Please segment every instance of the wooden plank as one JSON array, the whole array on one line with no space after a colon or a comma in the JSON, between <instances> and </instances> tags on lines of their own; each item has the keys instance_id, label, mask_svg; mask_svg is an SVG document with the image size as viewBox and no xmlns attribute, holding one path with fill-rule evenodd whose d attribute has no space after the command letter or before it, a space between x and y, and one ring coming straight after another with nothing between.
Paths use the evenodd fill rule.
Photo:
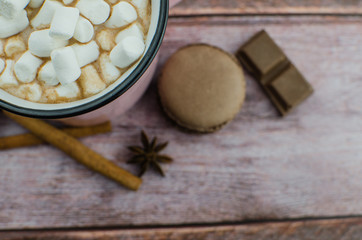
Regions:
<instances>
[{"instance_id":1,"label":"wooden plank","mask_svg":"<svg viewBox=\"0 0 362 240\"><path fill-rule=\"evenodd\" d=\"M190 227L146 229L112 230L104 231L100 230L80 231L56 231L34 232L10 232L0 233L0 239L7 240L100 240L138 240L145 239L154 240L158 239L177 240L193 239L206 240L241 240L239 239L248 240L273 239L293 240L297 239L312 240L316 239L321 240L360 240L362 235L362 219L346 219L342 220L328 220L288 222L260 224L234 225L207 227Z\"/></svg>"},{"instance_id":2,"label":"wooden plank","mask_svg":"<svg viewBox=\"0 0 362 240\"><path fill-rule=\"evenodd\" d=\"M20 149L0 152L0 229L149 225L200 223L236 222L252 219L278 219L362 214L362 133L362 93L361 69L362 55L362 24L359 18L313 17L222 17L218 18L172 19L159 57L163 63L178 47L195 42L203 42L216 45L234 53L239 46L260 29L265 28L304 74L316 90L315 94L288 117L280 118L275 110L254 80L247 76L247 98L244 108L234 121L217 134L198 135L182 132L165 117L158 103L155 82L142 100L127 114L114 121L114 133L88 138L82 141L88 146L130 171L136 172L132 166L127 166L124 159L130 157L125 146L137 143L140 130L144 129L151 135L158 135L161 140L170 140L170 146L166 152L176 158L175 164L165 166L166 180L152 173L145 174L143 185L138 193L130 192L79 165L58 151L48 146ZM23 132L19 126L0 116L0 132L2 136Z\"/></svg>"},{"instance_id":3,"label":"wooden plank","mask_svg":"<svg viewBox=\"0 0 362 240\"><path fill-rule=\"evenodd\" d=\"M301 1L289 0L267 0L269 1L261 0L182 0L184 1L171 10L171 16L207 15L225 15L248 14L362 14L362 0L305 0Z\"/></svg>"}]
</instances>

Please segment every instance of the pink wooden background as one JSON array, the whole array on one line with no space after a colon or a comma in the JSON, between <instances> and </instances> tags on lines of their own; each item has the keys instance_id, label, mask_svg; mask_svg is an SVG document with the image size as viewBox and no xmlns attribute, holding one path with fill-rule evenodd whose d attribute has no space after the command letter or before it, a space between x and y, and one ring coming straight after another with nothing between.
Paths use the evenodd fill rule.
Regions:
<instances>
[{"instance_id":1,"label":"pink wooden background","mask_svg":"<svg viewBox=\"0 0 362 240\"><path fill-rule=\"evenodd\" d=\"M141 129L171 143L166 152L176 158L175 163L165 167L167 178L163 179L151 172L145 175L143 185L138 193L130 192L79 165L57 150L47 145L0 152L0 231L0 239L246 239L359 239L362 235L362 131L362 2L353 0L303 1L274 0L270 1L186 0L172 10L168 30L161 51L161 64L180 47L195 42L202 42L215 45L234 53L238 47L259 30L266 29L315 88L315 94L288 117L281 118L253 79L247 74L247 98L243 109L234 121L216 134L200 135L183 132L164 116L157 99L156 80L136 107L122 117L113 121L114 129L112 133L84 139L83 143L120 165L132 171L137 170L124 164L129 155L125 147L138 142L138 135ZM0 135L4 136L24 132L24 130L0 114Z\"/></svg>"}]
</instances>

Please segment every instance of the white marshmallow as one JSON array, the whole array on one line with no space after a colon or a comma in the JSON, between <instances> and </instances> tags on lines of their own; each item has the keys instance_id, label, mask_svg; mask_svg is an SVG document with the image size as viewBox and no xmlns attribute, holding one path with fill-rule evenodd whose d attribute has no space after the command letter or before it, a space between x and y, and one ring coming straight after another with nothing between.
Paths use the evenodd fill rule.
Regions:
<instances>
[{"instance_id":1,"label":"white marshmallow","mask_svg":"<svg viewBox=\"0 0 362 240\"><path fill-rule=\"evenodd\" d=\"M30 0L29 6L32 8L38 8L43 4L44 0Z\"/></svg>"},{"instance_id":2,"label":"white marshmallow","mask_svg":"<svg viewBox=\"0 0 362 240\"><path fill-rule=\"evenodd\" d=\"M0 76L0 87L6 87L17 86L18 84L18 83L13 73L14 60L6 60L6 65L5 69Z\"/></svg>"},{"instance_id":3,"label":"white marshmallow","mask_svg":"<svg viewBox=\"0 0 362 240\"><path fill-rule=\"evenodd\" d=\"M50 86L55 86L59 84L59 79L58 81L57 76L54 68L51 61L48 61L40 70L38 76L38 80L43 82L45 85Z\"/></svg>"},{"instance_id":4,"label":"white marshmallow","mask_svg":"<svg viewBox=\"0 0 362 240\"><path fill-rule=\"evenodd\" d=\"M50 32L49 28L44 30L36 31L31 34L28 41L28 45L30 52L36 56L41 57L48 57L50 56L52 51L56 49L64 47L69 44L67 40L63 40L57 39L50 37L49 32Z\"/></svg>"},{"instance_id":5,"label":"white marshmallow","mask_svg":"<svg viewBox=\"0 0 362 240\"><path fill-rule=\"evenodd\" d=\"M43 28L47 28L50 24L57 9L63 6L60 2L53 0L46 0L36 16L32 19L31 24L33 28L38 29Z\"/></svg>"},{"instance_id":6,"label":"white marshmallow","mask_svg":"<svg viewBox=\"0 0 362 240\"><path fill-rule=\"evenodd\" d=\"M82 15L83 15L90 20L93 24L98 25L103 23L108 19L110 12L110 7L105 1L101 0L79 0L79 1L76 6L80 11Z\"/></svg>"},{"instance_id":7,"label":"white marshmallow","mask_svg":"<svg viewBox=\"0 0 362 240\"><path fill-rule=\"evenodd\" d=\"M42 95L42 89L39 84L35 83L30 83L32 84L24 84L19 87L17 91L17 95L20 97L24 98L29 101L35 102L39 101Z\"/></svg>"},{"instance_id":8,"label":"white marshmallow","mask_svg":"<svg viewBox=\"0 0 362 240\"><path fill-rule=\"evenodd\" d=\"M23 10L13 19L8 19L2 16L0 16L0 38L7 38L16 34L17 34L22 31L29 25L29 21L27 15L27 11Z\"/></svg>"},{"instance_id":9,"label":"white marshmallow","mask_svg":"<svg viewBox=\"0 0 362 240\"><path fill-rule=\"evenodd\" d=\"M112 50L112 48L116 45L114 41L114 36L111 31L110 29L105 29L98 33L96 37L98 42L103 50L108 51Z\"/></svg>"},{"instance_id":10,"label":"white marshmallow","mask_svg":"<svg viewBox=\"0 0 362 240\"><path fill-rule=\"evenodd\" d=\"M67 7L61 7L56 10L53 18L51 24L49 35L54 38L64 40L68 40L73 37L78 20L79 16L79 11L77 8Z\"/></svg>"},{"instance_id":11,"label":"white marshmallow","mask_svg":"<svg viewBox=\"0 0 362 240\"><path fill-rule=\"evenodd\" d=\"M63 2L66 6L67 5L71 4L74 0L63 0Z\"/></svg>"},{"instance_id":12,"label":"white marshmallow","mask_svg":"<svg viewBox=\"0 0 362 240\"><path fill-rule=\"evenodd\" d=\"M38 70L43 61L40 59L34 56L28 51L27 50L20 58L16 63L14 67L14 71L16 76L18 80L24 83L28 83L32 82L35 78Z\"/></svg>"},{"instance_id":13,"label":"white marshmallow","mask_svg":"<svg viewBox=\"0 0 362 240\"><path fill-rule=\"evenodd\" d=\"M121 68L125 68L129 66L142 56L143 53L145 49L145 45L143 41L138 38L138 37L131 36L126 38L119 43L117 45L111 52L110 57L111 60L114 65Z\"/></svg>"},{"instance_id":14,"label":"white marshmallow","mask_svg":"<svg viewBox=\"0 0 362 240\"><path fill-rule=\"evenodd\" d=\"M63 98L70 99L75 98L80 95L80 90L78 86L75 82L71 82L71 83L65 85L61 85L55 88L55 91L58 96L58 97Z\"/></svg>"},{"instance_id":15,"label":"white marshmallow","mask_svg":"<svg viewBox=\"0 0 362 240\"><path fill-rule=\"evenodd\" d=\"M83 95L86 97L94 95L106 88L106 84L103 82L94 66L92 65L88 65L82 69L82 73L79 80L81 87L83 91Z\"/></svg>"},{"instance_id":16,"label":"white marshmallow","mask_svg":"<svg viewBox=\"0 0 362 240\"><path fill-rule=\"evenodd\" d=\"M106 22L105 26L109 28L117 28L125 26L135 21L138 17L136 9L130 4L129 3L125 1L121 1L120 3L116 4L113 8L112 14L108 21Z\"/></svg>"},{"instance_id":17,"label":"white marshmallow","mask_svg":"<svg viewBox=\"0 0 362 240\"><path fill-rule=\"evenodd\" d=\"M99 53L99 48L96 42L94 41L89 42L91 43L85 44L74 44L71 46L73 49L77 58L78 63L81 68L97 60L99 56L100 52Z\"/></svg>"},{"instance_id":18,"label":"white marshmallow","mask_svg":"<svg viewBox=\"0 0 362 240\"><path fill-rule=\"evenodd\" d=\"M73 37L78 41L82 43L86 43L90 41L93 38L94 34L94 28L92 24L86 19L80 16L77 23Z\"/></svg>"},{"instance_id":19,"label":"white marshmallow","mask_svg":"<svg viewBox=\"0 0 362 240\"><path fill-rule=\"evenodd\" d=\"M5 61L4 60L0 58L0 74L1 74L5 67Z\"/></svg>"},{"instance_id":20,"label":"white marshmallow","mask_svg":"<svg viewBox=\"0 0 362 240\"><path fill-rule=\"evenodd\" d=\"M121 71L115 66L112 63L108 54L107 53L103 53L100 57L100 65L101 73L105 82L108 84L110 84L117 80L117 78L121 75Z\"/></svg>"},{"instance_id":21,"label":"white marshmallow","mask_svg":"<svg viewBox=\"0 0 362 240\"><path fill-rule=\"evenodd\" d=\"M132 36L140 38L142 40L144 40L144 34L140 27L137 23L133 23L132 25L125 29L119 32L116 37L116 43L118 43L124 39L129 36Z\"/></svg>"},{"instance_id":22,"label":"white marshmallow","mask_svg":"<svg viewBox=\"0 0 362 240\"><path fill-rule=\"evenodd\" d=\"M65 85L75 81L79 78L81 74L81 70L77 60L77 58L74 51L72 47L64 47L66 48L61 48L53 51L51 54L51 58L54 69L57 75L57 78L62 85Z\"/></svg>"},{"instance_id":23,"label":"white marshmallow","mask_svg":"<svg viewBox=\"0 0 362 240\"><path fill-rule=\"evenodd\" d=\"M27 5L28 5L30 0L0 0L0 15L4 16L5 18L12 19L16 18L22 10L24 10Z\"/></svg>"},{"instance_id":24,"label":"white marshmallow","mask_svg":"<svg viewBox=\"0 0 362 240\"><path fill-rule=\"evenodd\" d=\"M6 56L11 58L15 56L14 55L22 53L25 51L26 51L26 47L24 42L23 42L22 38L18 37L19 36L16 36L9 38L6 43L5 48L4 48Z\"/></svg>"}]
</instances>

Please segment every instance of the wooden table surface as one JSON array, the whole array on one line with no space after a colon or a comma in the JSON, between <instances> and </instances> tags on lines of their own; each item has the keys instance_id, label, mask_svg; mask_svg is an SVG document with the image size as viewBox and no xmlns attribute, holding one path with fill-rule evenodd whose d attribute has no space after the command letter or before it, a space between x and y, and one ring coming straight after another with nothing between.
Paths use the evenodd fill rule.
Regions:
<instances>
[{"instance_id":1,"label":"wooden table surface","mask_svg":"<svg viewBox=\"0 0 362 240\"><path fill-rule=\"evenodd\" d=\"M113 133L85 138L82 142L119 165L133 171L137 169L124 164L129 155L125 147L138 141L139 131L144 128L149 134L171 142L167 152L177 160L165 168L168 177L164 179L150 171L144 177L144 183L138 192L131 192L83 167L52 147L46 145L0 152L0 239L84 240L155 239L326 239L362 239L362 0L185 0L172 10L167 33L160 52L161 64L180 47L190 43L201 42L213 44L233 53L243 42L262 29L266 29L315 88L315 94L288 117L281 118L254 80L247 74L247 99L242 111L231 124L215 134L199 135L182 132L163 115L158 102L155 82L137 105L125 115L113 121L114 129ZM0 114L0 135L5 136L26 131Z\"/></svg>"}]
</instances>

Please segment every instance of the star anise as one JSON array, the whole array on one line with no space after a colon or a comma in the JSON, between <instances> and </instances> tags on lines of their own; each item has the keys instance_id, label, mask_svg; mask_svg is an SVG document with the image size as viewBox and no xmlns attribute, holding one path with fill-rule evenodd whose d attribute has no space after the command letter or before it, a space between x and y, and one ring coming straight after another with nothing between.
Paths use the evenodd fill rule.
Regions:
<instances>
[{"instance_id":1,"label":"star anise","mask_svg":"<svg viewBox=\"0 0 362 240\"><path fill-rule=\"evenodd\" d=\"M139 175L140 177L143 176L146 171L150 168L152 168L157 171L160 175L164 177L165 175L159 163L170 163L174 160L169 156L160 154L160 152L166 148L168 144L168 142L157 144L157 137L154 137L151 142L148 137L143 130L141 133L141 139L142 145L141 147L137 146L131 146L127 148L135 154L127 163L132 164L139 164L141 169Z\"/></svg>"}]
</instances>

